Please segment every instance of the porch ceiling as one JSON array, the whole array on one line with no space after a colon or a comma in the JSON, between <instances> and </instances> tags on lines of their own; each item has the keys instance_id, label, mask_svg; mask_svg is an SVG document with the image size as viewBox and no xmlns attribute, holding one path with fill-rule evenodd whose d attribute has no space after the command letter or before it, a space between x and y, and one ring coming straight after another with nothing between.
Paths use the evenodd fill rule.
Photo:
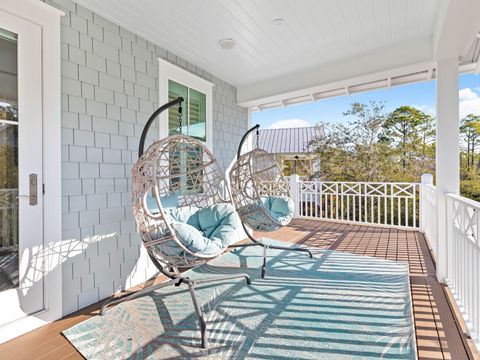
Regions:
<instances>
[{"instance_id":1,"label":"porch ceiling","mask_svg":"<svg viewBox=\"0 0 480 360\"><path fill-rule=\"evenodd\" d=\"M200 1L178 0L76 0L82 5L161 46L188 61L237 86L239 102L243 105L254 106L270 101L272 97L318 85L431 61L435 59L444 25L447 21L452 1L448 0L276 0L212 0ZM217 45L221 38L232 38L238 43L233 50L223 50ZM467 6L476 0L455 0L457 8L462 9L461 3ZM286 19L284 25L279 27L271 23L278 18ZM469 46L473 40L471 36L468 40Z\"/></svg>"}]
</instances>

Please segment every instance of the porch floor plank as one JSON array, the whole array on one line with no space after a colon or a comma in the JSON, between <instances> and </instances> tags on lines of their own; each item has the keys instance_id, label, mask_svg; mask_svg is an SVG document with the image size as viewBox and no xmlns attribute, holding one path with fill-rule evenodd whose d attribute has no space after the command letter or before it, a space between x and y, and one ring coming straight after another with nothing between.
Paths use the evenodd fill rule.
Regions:
<instances>
[{"instance_id":1,"label":"porch floor plank","mask_svg":"<svg viewBox=\"0 0 480 360\"><path fill-rule=\"evenodd\" d=\"M293 243L301 243L311 246L399 261L408 261L409 265L412 297L418 355L420 360L435 359L480 359L465 331L465 324L454 314L459 311L448 301L449 293L437 280L435 274L435 264L430 251L429 245L421 232L342 223L297 219L289 226L274 232L265 234L267 237ZM98 314L99 304L97 303L68 316L63 319L33 331L0 345L0 359L84 359L62 335L61 331ZM164 277L157 277L154 282L162 281Z\"/></svg>"}]
</instances>

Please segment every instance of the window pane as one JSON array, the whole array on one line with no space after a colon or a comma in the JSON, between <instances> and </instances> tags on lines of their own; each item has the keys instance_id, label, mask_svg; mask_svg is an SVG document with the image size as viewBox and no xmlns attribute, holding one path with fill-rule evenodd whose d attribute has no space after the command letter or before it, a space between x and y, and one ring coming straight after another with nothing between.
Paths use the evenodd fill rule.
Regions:
<instances>
[{"instance_id":1,"label":"window pane","mask_svg":"<svg viewBox=\"0 0 480 360\"><path fill-rule=\"evenodd\" d=\"M188 135L202 141L206 141L206 95L193 89L190 89L190 95L189 99L190 103L189 112L189 120Z\"/></svg>"},{"instance_id":2,"label":"window pane","mask_svg":"<svg viewBox=\"0 0 480 360\"><path fill-rule=\"evenodd\" d=\"M196 146L191 146L187 154L187 164L188 173L187 178L186 189L189 194L201 194L203 191L203 177L204 173L203 166L203 148Z\"/></svg>"},{"instance_id":3,"label":"window pane","mask_svg":"<svg viewBox=\"0 0 480 360\"><path fill-rule=\"evenodd\" d=\"M203 189L203 148L190 144L182 144L177 151L170 152L169 162L170 170L170 175L175 175L170 178L170 192L185 195L197 194L202 193Z\"/></svg>"},{"instance_id":4,"label":"window pane","mask_svg":"<svg viewBox=\"0 0 480 360\"><path fill-rule=\"evenodd\" d=\"M170 79L168 84L169 94L169 102L181 96L186 100L182 103L184 115L182 121L182 129L181 133L187 134L187 127L188 123L185 114L188 107L188 88L181 84L175 82ZM170 135L176 134L180 133L179 124L179 118L178 107L173 107L168 110L169 134Z\"/></svg>"},{"instance_id":5,"label":"window pane","mask_svg":"<svg viewBox=\"0 0 480 360\"><path fill-rule=\"evenodd\" d=\"M17 36L0 28L0 291L19 286L18 253L19 244L18 231L18 127L17 123L18 119L17 70Z\"/></svg>"},{"instance_id":6,"label":"window pane","mask_svg":"<svg viewBox=\"0 0 480 360\"><path fill-rule=\"evenodd\" d=\"M182 157L183 151L180 149L176 151L171 151L169 158L170 175L178 175L170 178L170 193L177 193L181 194L183 189L182 188L182 175L182 169L185 168L184 164L183 155Z\"/></svg>"}]
</instances>

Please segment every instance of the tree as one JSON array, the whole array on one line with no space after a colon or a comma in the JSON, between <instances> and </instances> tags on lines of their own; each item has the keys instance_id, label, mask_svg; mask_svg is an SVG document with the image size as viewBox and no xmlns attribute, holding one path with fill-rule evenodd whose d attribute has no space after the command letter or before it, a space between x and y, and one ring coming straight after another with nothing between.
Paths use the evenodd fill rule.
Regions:
<instances>
[{"instance_id":1,"label":"tree","mask_svg":"<svg viewBox=\"0 0 480 360\"><path fill-rule=\"evenodd\" d=\"M356 117L347 126L339 123L322 123L318 125L324 129L321 135L310 142L313 148L319 155L321 164L320 179L333 181L364 181L368 182L401 181L418 181L422 173L434 170L434 134L432 117L414 108L405 107L392 114L385 114L385 103L371 102L369 104L353 103L343 115ZM411 114L415 115L414 119L410 119Z\"/></svg>"},{"instance_id":2,"label":"tree","mask_svg":"<svg viewBox=\"0 0 480 360\"><path fill-rule=\"evenodd\" d=\"M353 151L357 160L353 165L356 174L364 174L362 181L373 181L382 177L382 164L384 160L383 154L386 150L384 146L378 142L381 135L381 130L386 119L386 115L384 111L385 106L385 102L376 102L372 101L368 104L364 104L356 102L352 103L349 110L345 111L343 116L354 116L358 119L350 123L350 139L352 140L354 147Z\"/></svg>"},{"instance_id":3,"label":"tree","mask_svg":"<svg viewBox=\"0 0 480 360\"><path fill-rule=\"evenodd\" d=\"M467 156L467 171L470 171L474 167L475 155L475 148L477 144L480 140L480 116L478 115L470 114L461 120L460 125L460 131L466 144Z\"/></svg>"},{"instance_id":4,"label":"tree","mask_svg":"<svg viewBox=\"0 0 480 360\"><path fill-rule=\"evenodd\" d=\"M0 105L0 119L2 120L6 120L17 121L18 119L18 110L16 106L12 106L9 104L5 104L5 106Z\"/></svg>"},{"instance_id":5,"label":"tree","mask_svg":"<svg viewBox=\"0 0 480 360\"><path fill-rule=\"evenodd\" d=\"M427 153L427 147L433 138L434 134L433 118L429 115L411 106L401 106L389 114L383 125L383 129L382 140L396 146L399 151L402 167L404 171L419 160L426 157Z\"/></svg>"}]
</instances>

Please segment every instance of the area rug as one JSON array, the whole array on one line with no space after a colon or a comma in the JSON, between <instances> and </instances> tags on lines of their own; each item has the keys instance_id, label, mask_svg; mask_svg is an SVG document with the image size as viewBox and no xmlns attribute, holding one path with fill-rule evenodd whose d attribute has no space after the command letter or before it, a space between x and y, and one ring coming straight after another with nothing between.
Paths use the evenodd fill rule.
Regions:
<instances>
[{"instance_id":1,"label":"area rug","mask_svg":"<svg viewBox=\"0 0 480 360\"><path fill-rule=\"evenodd\" d=\"M161 289L143 297L114 306L103 316L95 316L62 332L86 359L353 359L415 359L416 351L409 283L408 264L339 252L314 249L314 259L310 259L302 253L274 250L270 248L266 279L260 277L262 248L250 247L235 250L189 272L188 277L197 278L213 275L246 272L253 278L250 286L241 280L197 287L197 295L205 313L209 335L209 349L200 348L200 333L190 296L185 286ZM272 244L286 244L270 240Z\"/></svg>"}]
</instances>

